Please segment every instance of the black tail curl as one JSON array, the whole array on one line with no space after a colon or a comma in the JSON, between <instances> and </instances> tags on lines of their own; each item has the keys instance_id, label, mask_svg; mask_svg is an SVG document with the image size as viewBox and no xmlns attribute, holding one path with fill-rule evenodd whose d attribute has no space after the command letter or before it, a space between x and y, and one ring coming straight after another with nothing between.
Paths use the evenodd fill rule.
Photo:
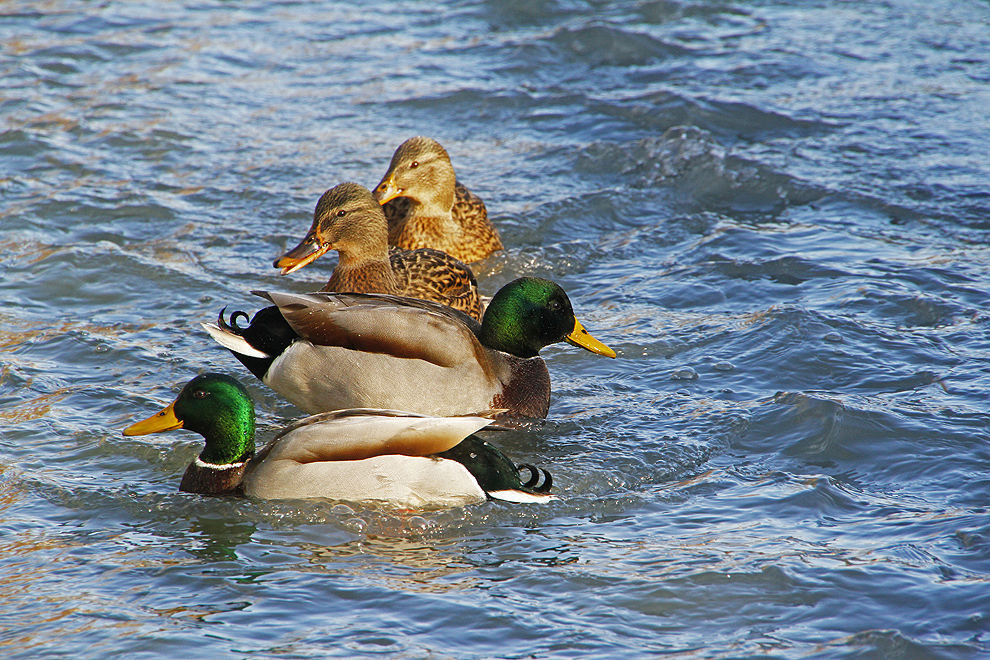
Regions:
<instances>
[{"instance_id":1,"label":"black tail curl","mask_svg":"<svg viewBox=\"0 0 990 660\"><path fill-rule=\"evenodd\" d=\"M536 493L543 494L549 493L552 487L553 480L551 474L545 469L536 467L530 464L520 464L518 467L520 474L523 469L528 470L530 474L530 479L523 483L524 487L529 489ZM543 483L539 484L541 473L543 477Z\"/></svg>"},{"instance_id":2,"label":"black tail curl","mask_svg":"<svg viewBox=\"0 0 990 660\"><path fill-rule=\"evenodd\" d=\"M229 321L225 318L226 306L219 312L217 326L223 330L239 336L245 340L249 345L270 357L264 358L248 356L232 351L235 357L262 381L273 360L280 355L299 337L292 329L275 306L269 306L258 311L252 319L245 311L235 311L230 314ZM245 324L241 325L241 318Z\"/></svg>"},{"instance_id":3,"label":"black tail curl","mask_svg":"<svg viewBox=\"0 0 990 660\"><path fill-rule=\"evenodd\" d=\"M245 312L240 310L232 312L229 323L225 320L224 315L227 308L226 306L219 312L217 324L220 328L238 335L243 335L244 330L250 325L250 316ZM241 317L248 322L248 326L242 327L238 326L238 319Z\"/></svg>"}]
</instances>

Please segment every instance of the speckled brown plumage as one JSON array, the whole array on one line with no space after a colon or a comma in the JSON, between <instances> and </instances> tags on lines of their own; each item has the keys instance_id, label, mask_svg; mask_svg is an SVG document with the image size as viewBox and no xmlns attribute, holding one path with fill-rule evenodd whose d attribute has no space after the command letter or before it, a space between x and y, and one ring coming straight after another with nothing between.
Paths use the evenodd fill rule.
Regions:
<instances>
[{"instance_id":1,"label":"speckled brown plumage","mask_svg":"<svg viewBox=\"0 0 990 660\"><path fill-rule=\"evenodd\" d=\"M439 143L427 137L414 137L401 144L393 156L389 169L375 190L376 198L383 202L388 223L388 244L407 249L430 247L442 250L466 263L471 263L482 259L503 247L496 229L488 220L486 208L482 200L457 181L447 153Z\"/></svg>"},{"instance_id":2,"label":"speckled brown plumage","mask_svg":"<svg viewBox=\"0 0 990 660\"><path fill-rule=\"evenodd\" d=\"M481 320L483 310L474 275L468 266L444 252L434 249L390 250L386 242L387 230L383 210L368 190L354 183L343 183L325 193L317 205L311 230L298 246L275 261L275 266L288 273L308 264L330 249L337 250L339 257L338 264L323 291L393 294L441 302Z\"/></svg>"},{"instance_id":3,"label":"speckled brown plumage","mask_svg":"<svg viewBox=\"0 0 990 660\"><path fill-rule=\"evenodd\" d=\"M482 319L484 310L475 277L467 265L442 251L429 248L421 248L413 250L392 249L390 253L390 264L397 281L397 288L402 291L401 295L428 300L441 301L442 296L451 302L444 303L469 315L479 321Z\"/></svg>"}]
</instances>

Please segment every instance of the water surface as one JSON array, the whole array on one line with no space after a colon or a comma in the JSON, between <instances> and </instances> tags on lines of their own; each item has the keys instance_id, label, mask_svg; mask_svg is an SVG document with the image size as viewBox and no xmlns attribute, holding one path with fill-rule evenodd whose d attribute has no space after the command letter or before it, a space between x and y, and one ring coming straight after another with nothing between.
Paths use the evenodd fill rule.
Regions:
<instances>
[{"instance_id":1,"label":"water surface","mask_svg":"<svg viewBox=\"0 0 990 660\"><path fill-rule=\"evenodd\" d=\"M327 658L979 658L990 654L990 412L990 221L986 144L990 144L990 12L985 2L498 2L411 0L367 3L8 2L0 6L0 419L0 654L8 658ZM559 344L544 351L555 384L549 421L496 439L514 459L551 468L561 500L547 506L486 504L451 511L395 512L327 502L266 502L204 498L176 492L181 473L200 449L193 434L124 438L121 428L154 412L198 371L219 370L240 376L257 400L262 441L300 413L252 377L198 328L224 307L254 310L253 289L313 290L330 276L332 257L282 278L270 261L302 236L320 193L343 180L377 184L396 145L420 133L444 143L463 182L484 199L508 249L476 266L486 295L520 274L550 277L564 285L584 326L620 353L611 361Z\"/></svg>"}]
</instances>

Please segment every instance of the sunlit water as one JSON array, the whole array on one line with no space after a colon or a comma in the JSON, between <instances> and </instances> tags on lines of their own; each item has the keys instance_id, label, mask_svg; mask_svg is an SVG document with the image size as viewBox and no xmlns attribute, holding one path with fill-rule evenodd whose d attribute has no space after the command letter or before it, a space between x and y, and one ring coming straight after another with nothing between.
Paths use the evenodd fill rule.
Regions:
<instances>
[{"instance_id":1,"label":"sunlit water","mask_svg":"<svg viewBox=\"0 0 990 660\"><path fill-rule=\"evenodd\" d=\"M600 658L976 658L990 655L990 189L990 10L985 2L591 2L369 2L363 3L6 2L0 5L0 259L3 270L0 354L0 656L7 658ZM198 329L224 306L254 310L253 289L315 290L330 276L332 257L284 279L270 261L302 236L320 192L345 179L375 185L397 144L419 133L445 144L462 181L485 199L508 249L476 268L486 295L522 273L552 277L566 288L584 325L620 353L614 362L561 344L544 350L555 385L547 424L496 436L506 454L551 469L560 500L547 506L488 504L441 512L384 512L331 502L266 502L204 498L177 493L179 477L200 446L192 433L124 439L122 427L157 410L195 373L209 369L239 375L259 402L262 440L298 414Z\"/></svg>"}]
</instances>

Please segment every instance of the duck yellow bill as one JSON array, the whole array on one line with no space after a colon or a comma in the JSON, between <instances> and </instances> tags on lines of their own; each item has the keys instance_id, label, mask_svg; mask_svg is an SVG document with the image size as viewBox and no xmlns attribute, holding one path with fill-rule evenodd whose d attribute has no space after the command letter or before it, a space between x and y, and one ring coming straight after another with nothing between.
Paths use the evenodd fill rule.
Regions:
<instances>
[{"instance_id":1,"label":"duck yellow bill","mask_svg":"<svg viewBox=\"0 0 990 660\"><path fill-rule=\"evenodd\" d=\"M613 350L589 334L585 328L575 319L574 330L565 338L567 342L580 347L597 354L603 355L608 357L615 358L616 354Z\"/></svg>"},{"instance_id":2,"label":"duck yellow bill","mask_svg":"<svg viewBox=\"0 0 990 660\"><path fill-rule=\"evenodd\" d=\"M330 249L329 245L323 246L315 235L309 234L301 243L278 259L273 263L274 267L281 269L281 275L287 275L305 266L324 254Z\"/></svg>"},{"instance_id":3,"label":"duck yellow bill","mask_svg":"<svg viewBox=\"0 0 990 660\"><path fill-rule=\"evenodd\" d=\"M379 203L383 205L387 202L402 195L403 190L395 185L394 181L394 177L389 177L381 182L375 189L374 194Z\"/></svg>"},{"instance_id":4,"label":"duck yellow bill","mask_svg":"<svg viewBox=\"0 0 990 660\"><path fill-rule=\"evenodd\" d=\"M137 422L124 430L122 435L129 436L135 436L144 435L157 432L162 432L182 428L184 423L176 417L174 411L174 401L160 412L142 421Z\"/></svg>"}]
</instances>

